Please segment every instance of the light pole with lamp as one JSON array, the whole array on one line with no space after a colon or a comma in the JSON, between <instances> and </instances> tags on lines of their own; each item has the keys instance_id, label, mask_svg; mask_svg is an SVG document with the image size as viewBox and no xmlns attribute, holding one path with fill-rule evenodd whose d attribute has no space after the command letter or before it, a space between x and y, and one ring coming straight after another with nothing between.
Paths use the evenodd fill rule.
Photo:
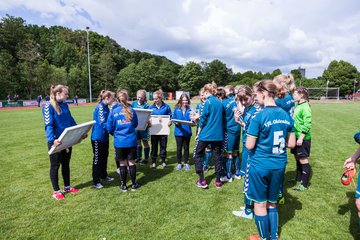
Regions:
<instances>
[{"instance_id":1,"label":"light pole with lamp","mask_svg":"<svg viewBox=\"0 0 360 240\"><path fill-rule=\"evenodd\" d=\"M90 63L90 59L89 44L89 29L91 28L87 27L86 26L87 36L87 51L88 67L88 71L89 87L90 99L90 103L92 103L92 96L91 79Z\"/></svg>"}]
</instances>

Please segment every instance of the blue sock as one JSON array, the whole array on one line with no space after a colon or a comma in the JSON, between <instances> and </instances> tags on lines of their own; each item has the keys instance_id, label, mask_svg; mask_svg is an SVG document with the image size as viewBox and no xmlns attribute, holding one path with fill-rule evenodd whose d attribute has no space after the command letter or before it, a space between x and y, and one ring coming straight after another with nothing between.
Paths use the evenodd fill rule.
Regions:
<instances>
[{"instance_id":1,"label":"blue sock","mask_svg":"<svg viewBox=\"0 0 360 240\"><path fill-rule=\"evenodd\" d=\"M142 156L142 145L138 145L137 148L137 160L141 160Z\"/></svg>"},{"instance_id":2,"label":"blue sock","mask_svg":"<svg viewBox=\"0 0 360 240\"><path fill-rule=\"evenodd\" d=\"M205 157L204 166L209 167L210 160L212 156L212 152L210 151L206 151L205 153Z\"/></svg>"},{"instance_id":3,"label":"blue sock","mask_svg":"<svg viewBox=\"0 0 360 240\"><path fill-rule=\"evenodd\" d=\"M239 162L239 157L238 156L234 156L235 167L236 173L239 173L241 168L240 161Z\"/></svg>"},{"instance_id":4,"label":"blue sock","mask_svg":"<svg viewBox=\"0 0 360 240\"><path fill-rule=\"evenodd\" d=\"M149 159L150 147L145 147L144 150L145 160L148 160Z\"/></svg>"},{"instance_id":5,"label":"blue sock","mask_svg":"<svg viewBox=\"0 0 360 240\"><path fill-rule=\"evenodd\" d=\"M269 220L268 215L262 216L255 215L254 220L255 218L255 221L258 231L259 234L262 239L268 239L269 229Z\"/></svg>"},{"instance_id":6,"label":"blue sock","mask_svg":"<svg viewBox=\"0 0 360 240\"><path fill-rule=\"evenodd\" d=\"M277 239L278 237L278 212L277 208L269 208L268 210L268 214L270 227L270 231L271 239Z\"/></svg>"},{"instance_id":7,"label":"blue sock","mask_svg":"<svg viewBox=\"0 0 360 240\"><path fill-rule=\"evenodd\" d=\"M232 166L233 158L228 158L226 161L226 169L227 177L230 178L232 177Z\"/></svg>"}]
</instances>

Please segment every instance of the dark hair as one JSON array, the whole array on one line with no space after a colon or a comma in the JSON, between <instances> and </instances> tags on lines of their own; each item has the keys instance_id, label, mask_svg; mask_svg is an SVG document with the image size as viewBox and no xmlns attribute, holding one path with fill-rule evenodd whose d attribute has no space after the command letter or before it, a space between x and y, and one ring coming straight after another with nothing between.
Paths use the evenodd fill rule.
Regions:
<instances>
[{"instance_id":1,"label":"dark hair","mask_svg":"<svg viewBox=\"0 0 360 240\"><path fill-rule=\"evenodd\" d=\"M188 101L189 106L190 104L190 99L188 95L184 93L183 94L182 93L179 99L179 100L176 105L177 107L181 107L182 103L182 99L185 97Z\"/></svg>"},{"instance_id":2,"label":"dark hair","mask_svg":"<svg viewBox=\"0 0 360 240\"><path fill-rule=\"evenodd\" d=\"M274 81L268 80L263 80L256 82L254 86L254 90L261 92L268 92L269 97L274 98L277 94L277 90L276 85L272 82Z\"/></svg>"},{"instance_id":3,"label":"dark hair","mask_svg":"<svg viewBox=\"0 0 360 240\"><path fill-rule=\"evenodd\" d=\"M309 101L309 94L308 89L302 86L300 86L294 91L297 91L298 94L302 94L303 99L306 99L304 100Z\"/></svg>"},{"instance_id":4,"label":"dark hair","mask_svg":"<svg viewBox=\"0 0 360 240\"><path fill-rule=\"evenodd\" d=\"M216 90L216 97L222 99L224 99L226 97L226 93L223 87L218 87Z\"/></svg>"}]
</instances>

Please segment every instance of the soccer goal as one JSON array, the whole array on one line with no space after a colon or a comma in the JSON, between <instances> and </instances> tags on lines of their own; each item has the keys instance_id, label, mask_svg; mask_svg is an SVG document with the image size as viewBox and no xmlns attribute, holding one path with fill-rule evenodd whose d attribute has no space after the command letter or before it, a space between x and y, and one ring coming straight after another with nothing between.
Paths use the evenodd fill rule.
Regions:
<instances>
[{"instance_id":1,"label":"soccer goal","mask_svg":"<svg viewBox=\"0 0 360 240\"><path fill-rule=\"evenodd\" d=\"M326 88L308 88L309 94L309 99L318 100L332 99L339 100L339 88L328 88L324 87Z\"/></svg>"}]
</instances>

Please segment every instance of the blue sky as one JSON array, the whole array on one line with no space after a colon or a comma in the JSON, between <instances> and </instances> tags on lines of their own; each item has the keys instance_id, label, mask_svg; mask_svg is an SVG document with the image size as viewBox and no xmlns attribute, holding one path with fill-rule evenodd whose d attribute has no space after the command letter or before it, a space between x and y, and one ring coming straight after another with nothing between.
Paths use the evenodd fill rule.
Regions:
<instances>
[{"instance_id":1,"label":"blue sky","mask_svg":"<svg viewBox=\"0 0 360 240\"><path fill-rule=\"evenodd\" d=\"M285 73L300 66L306 68L307 77L316 77L321 75L324 70L332 60L345 60L360 68L360 2L356 0L333 1L329 0L319 0L315 1L305 0L300 1L288 0L177 0L166 1L154 0L49 0L1 0L0 5L0 16L10 15L24 18L27 23L47 26L60 25L74 29L84 29L88 25L92 30L115 39L122 46L131 50L135 49L165 56L181 65L189 61L205 61L209 62L218 58L235 72L249 70L267 72L279 68Z\"/></svg>"}]
</instances>

